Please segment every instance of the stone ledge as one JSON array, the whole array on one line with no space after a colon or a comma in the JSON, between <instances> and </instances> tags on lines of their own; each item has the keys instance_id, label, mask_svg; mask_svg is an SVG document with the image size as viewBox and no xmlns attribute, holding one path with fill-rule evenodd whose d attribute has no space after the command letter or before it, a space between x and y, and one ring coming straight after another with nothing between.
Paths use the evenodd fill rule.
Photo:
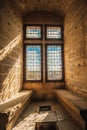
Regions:
<instances>
[{"instance_id":1,"label":"stone ledge","mask_svg":"<svg viewBox=\"0 0 87 130\"><path fill-rule=\"evenodd\" d=\"M24 90L18 93L13 97L6 101L1 103L0 106L0 114L3 115L1 116L0 117L1 122L2 120L2 116L4 116L5 114L6 118L6 120L4 117L4 121L7 120L8 120L7 123L1 123L0 128L1 129L11 130L11 129L14 125L19 116L22 112L28 103L30 102L32 94L33 94L33 91L32 90L28 91L30 90Z\"/></svg>"},{"instance_id":2,"label":"stone ledge","mask_svg":"<svg viewBox=\"0 0 87 130\"><path fill-rule=\"evenodd\" d=\"M0 112L3 112L7 110L8 109L13 107L21 102L23 103L25 99L31 97L33 91L32 90L28 91L29 90L25 90L21 91L11 98L4 102L0 103Z\"/></svg>"},{"instance_id":3,"label":"stone ledge","mask_svg":"<svg viewBox=\"0 0 87 130\"><path fill-rule=\"evenodd\" d=\"M59 89L54 91L57 97L57 98L60 102L70 114L73 118L73 119L77 121L77 122L80 126L82 129L83 130L85 130L86 125L87 121L86 123L85 121L81 115L81 113L80 115L81 111L85 112L83 111L87 110L87 100L80 96L76 95L73 93L65 89Z\"/></svg>"}]
</instances>

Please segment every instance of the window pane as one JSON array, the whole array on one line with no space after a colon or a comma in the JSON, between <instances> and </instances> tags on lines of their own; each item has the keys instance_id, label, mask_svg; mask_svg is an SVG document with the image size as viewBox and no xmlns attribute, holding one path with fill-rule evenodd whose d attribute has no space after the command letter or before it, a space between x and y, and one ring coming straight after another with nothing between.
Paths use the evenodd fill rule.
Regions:
<instances>
[{"instance_id":1,"label":"window pane","mask_svg":"<svg viewBox=\"0 0 87 130\"><path fill-rule=\"evenodd\" d=\"M55 26L51 27L53 26L48 26L46 30L47 32L47 39L61 39L61 27L56 26L54 27Z\"/></svg>"},{"instance_id":2,"label":"window pane","mask_svg":"<svg viewBox=\"0 0 87 130\"><path fill-rule=\"evenodd\" d=\"M41 27L39 26L26 26L26 38L35 39L33 38L37 39L41 38Z\"/></svg>"},{"instance_id":3,"label":"window pane","mask_svg":"<svg viewBox=\"0 0 87 130\"><path fill-rule=\"evenodd\" d=\"M41 46L37 45L27 45L26 48L26 80L41 80Z\"/></svg>"},{"instance_id":4,"label":"window pane","mask_svg":"<svg viewBox=\"0 0 87 130\"><path fill-rule=\"evenodd\" d=\"M61 45L47 45L47 76L48 74L47 80L62 80L62 54L61 56L62 52L62 48Z\"/></svg>"}]
</instances>

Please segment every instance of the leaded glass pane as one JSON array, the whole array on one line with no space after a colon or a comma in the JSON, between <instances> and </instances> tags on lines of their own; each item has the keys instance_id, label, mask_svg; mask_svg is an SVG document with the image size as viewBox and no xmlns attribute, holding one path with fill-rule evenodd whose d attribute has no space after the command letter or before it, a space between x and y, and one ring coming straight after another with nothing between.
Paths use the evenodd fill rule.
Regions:
<instances>
[{"instance_id":1,"label":"leaded glass pane","mask_svg":"<svg viewBox=\"0 0 87 130\"><path fill-rule=\"evenodd\" d=\"M62 80L62 50L61 45L47 45L47 77L48 75L47 79L50 80Z\"/></svg>"},{"instance_id":2,"label":"leaded glass pane","mask_svg":"<svg viewBox=\"0 0 87 130\"><path fill-rule=\"evenodd\" d=\"M56 27L52 26L54 27L50 26L47 26L47 31L46 29L47 33L47 39L61 39L61 27L55 26Z\"/></svg>"},{"instance_id":3,"label":"leaded glass pane","mask_svg":"<svg viewBox=\"0 0 87 130\"><path fill-rule=\"evenodd\" d=\"M26 38L35 39L40 39L41 37L41 27L39 26L26 26Z\"/></svg>"},{"instance_id":4,"label":"leaded glass pane","mask_svg":"<svg viewBox=\"0 0 87 130\"><path fill-rule=\"evenodd\" d=\"M41 80L41 46L37 45L27 45L26 48L26 80Z\"/></svg>"}]
</instances>

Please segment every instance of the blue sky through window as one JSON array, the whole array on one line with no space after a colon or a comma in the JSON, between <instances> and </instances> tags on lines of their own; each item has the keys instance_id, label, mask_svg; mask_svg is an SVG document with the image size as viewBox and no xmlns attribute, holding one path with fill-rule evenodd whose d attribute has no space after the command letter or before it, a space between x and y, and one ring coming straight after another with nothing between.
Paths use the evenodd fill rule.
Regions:
<instances>
[{"instance_id":1,"label":"blue sky through window","mask_svg":"<svg viewBox=\"0 0 87 130\"><path fill-rule=\"evenodd\" d=\"M26 29L26 38L41 38L41 27L37 26L36 27L34 26L27 26Z\"/></svg>"},{"instance_id":2,"label":"blue sky through window","mask_svg":"<svg viewBox=\"0 0 87 130\"><path fill-rule=\"evenodd\" d=\"M59 45L48 45L47 48L47 66L48 80L56 80L60 79L61 81L62 77L62 61L61 50L61 46Z\"/></svg>"},{"instance_id":3,"label":"blue sky through window","mask_svg":"<svg viewBox=\"0 0 87 130\"><path fill-rule=\"evenodd\" d=\"M27 45L26 48L26 79L29 80L41 80L41 46L37 45Z\"/></svg>"},{"instance_id":4,"label":"blue sky through window","mask_svg":"<svg viewBox=\"0 0 87 130\"><path fill-rule=\"evenodd\" d=\"M26 56L27 62L26 61L26 66L29 71L40 71L41 67L41 47L39 46L27 46Z\"/></svg>"}]
</instances>

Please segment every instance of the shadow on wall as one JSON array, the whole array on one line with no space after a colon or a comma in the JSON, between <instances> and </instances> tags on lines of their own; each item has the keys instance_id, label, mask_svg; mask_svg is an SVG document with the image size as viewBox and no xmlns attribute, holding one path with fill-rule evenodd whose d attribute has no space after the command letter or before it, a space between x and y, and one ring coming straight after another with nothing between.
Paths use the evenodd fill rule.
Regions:
<instances>
[{"instance_id":1,"label":"shadow on wall","mask_svg":"<svg viewBox=\"0 0 87 130\"><path fill-rule=\"evenodd\" d=\"M21 46L20 42L21 44L21 35L19 35L9 43L4 49L0 50L0 69L1 67L0 72L0 86L1 90L0 97L0 101L4 101L9 98L16 94L21 88L22 72L21 74L22 70L22 59Z\"/></svg>"}]
</instances>

